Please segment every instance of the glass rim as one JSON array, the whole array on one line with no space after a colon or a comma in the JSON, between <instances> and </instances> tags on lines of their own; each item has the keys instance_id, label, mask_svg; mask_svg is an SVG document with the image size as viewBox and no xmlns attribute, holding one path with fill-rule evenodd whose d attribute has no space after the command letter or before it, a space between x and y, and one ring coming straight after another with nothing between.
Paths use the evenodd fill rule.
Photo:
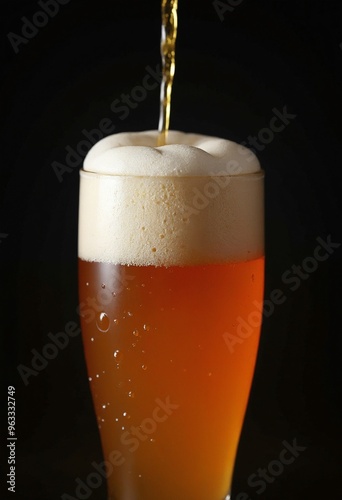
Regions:
<instances>
[{"instance_id":1,"label":"glass rim","mask_svg":"<svg viewBox=\"0 0 342 500\"><path fill-rule=\"evenodd\" d=\"M233 178L260 178L260 179L265 177L265 171L262 169L256 172L252 172L237 174L216 174L214 173L206 175L149 175L121 174L113 174L89 171L82 168L78 170L80 177L84 176L95 177L124 178L141 178L148 179L146 178L165 179L194 179L221 178L219 177L226 178L226 177Z\"/></svg>"}]
</instances>

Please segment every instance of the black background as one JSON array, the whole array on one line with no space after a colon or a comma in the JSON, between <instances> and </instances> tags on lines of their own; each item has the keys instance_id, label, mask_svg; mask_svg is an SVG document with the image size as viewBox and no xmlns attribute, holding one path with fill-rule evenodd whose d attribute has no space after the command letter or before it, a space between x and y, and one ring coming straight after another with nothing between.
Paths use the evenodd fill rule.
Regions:
<instances>
[{"instance_id":1,"label":"black background","mask_svg":"<svg viewBox=\"0 0 342 500\"><path fill-rule=\"evenodd\" d=\"M270 124L274 108L296 114L296 118L257 154L266 173L266 299L274 288L282 289L287 300L265 321L251 398L238 453L232 499L243 500L239 493L244 491L252 499L342 499L341 471L341 393L338 380L341 375L341 247L293 292L282 279L282 274L313 254L319 237L341 243L341 165L342 2L330 0L258 1L242 0L233 11L226 10L221 21L211 0L180 0L176 72L171 120L172 128L221 136L241 142ZM71 0L26 44L20 44L16 55L6 35L11 32L21 35L23 15L30 19L40 8L36 1L2 0L1 17L2 62L1 109L1 235L0 251L1 261L1 331L7 385L16 386L17 422L16 494L5 492L3 498L44 500L59 499L64 492L74 494L77 476L84 479L92 471L91 462L102 458L88 387L80 335L71 339L67 347L25 386L16 369L19 364L30 366L33 348L40 352L48 340L47 333L63 331L69 321L79 322L77 312L77 255L78 167L64 174L60 183L51 165L54 160L65 164L66 146L74 148L83 140L82 129L96 129L103 118L111 118L116 132L157 128L159 89L153 91L123 120L110 109L111 102L141 84L148 65L154 69L159 63L160 1ZM294 442L307 448L260 495L247 478L279 457L284 441ZM91 498L106 499L104 485ZM1 473L2 487L5 482L6 466ZM6 438L6 422L0 432ZM6 409L6 390L2 406Z\"/></svg>"}]
</instances>

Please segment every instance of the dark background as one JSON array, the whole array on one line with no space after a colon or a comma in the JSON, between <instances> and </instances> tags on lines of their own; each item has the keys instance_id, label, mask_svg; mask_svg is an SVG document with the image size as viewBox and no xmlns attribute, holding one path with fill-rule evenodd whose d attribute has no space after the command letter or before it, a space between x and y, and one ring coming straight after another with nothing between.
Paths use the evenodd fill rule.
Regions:
<instances>
[{"instance_id":1,"label":"dark background","mask_svg":"<svg viewBox=\"0 0 342 500\"><path fill-rule=\"evenodd\" d=\"M256 374L235 470L233 500L243 491L252 499L288 500L342 499L341 470L341 392L338 380L341 375L341 247L293 292L281 279L284 272L313 254L319 237L341 243L341 165L342 2L330 0L258 1L243 0L233 11L226 10L221 21L211 0L180 0L176 71L171 119L172 128L221 136L241 142L270 124L274 109L286 108L297 117L257 154L266 173L266 299L274 288L282 289L287 298L264 323ZM6 384L16 386L17 435L16 494L5 492L3 498L46 500L59 499L64 492L74 495L77 477L85 479L92 470L91 461L101 461L100 445L88 387L80 335L71 339L67 347L25 386L16 368L20 363L30 367L33 348L40 352L48 340L47 334L61 332L69 321L79 322L77 311L77 265L78 167L64 174L60 183L51 165L54 160L65 164L66 146L76 148L84 137L81 130L98 128L102 118L111 118L116 132L157 128L159 89L153 91L123 120L110 109L111 102L141 84L148 65L154 69L159 62L160 1L71 0L26 44L20 44L16 55L6 35L11 32L21 35L24 15L30 20L40 8L36 1L6 0L1 3L2 76L1 95L1 221L0 225L1 289L1 330ZM279 457L284 441L293 442L307 448L261 494L247 483L249 476ZM106 499L103 486L89 498ZM2 468L2 486L5 482L8 466ZM1 406L6 409L6 385ZM6 438L6 422L0 432Z\"/></svg>"}]
</instances>

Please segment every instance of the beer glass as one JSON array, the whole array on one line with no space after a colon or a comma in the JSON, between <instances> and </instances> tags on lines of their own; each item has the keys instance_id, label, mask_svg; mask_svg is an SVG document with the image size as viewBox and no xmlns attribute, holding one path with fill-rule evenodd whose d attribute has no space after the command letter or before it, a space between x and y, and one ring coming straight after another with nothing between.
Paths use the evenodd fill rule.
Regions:
<instances>
[{"instance_id":1,"label":"beer glass","mask_svg":"<svg viewBox=\"0 0 342 500\"><path fill-rule=\"evenodd\" d=\"M263 215L263 174L253 154L229 141L171 132L174 144L159 149L151 146L157 143L157 132L113 135L98 143L90 154L81 173L79 227L79 289L82 333L89 380L101 439L110 500L221 500L229 498L235 457L251 385L259 340L264 278Z\"/></svg>"}]
</instances>

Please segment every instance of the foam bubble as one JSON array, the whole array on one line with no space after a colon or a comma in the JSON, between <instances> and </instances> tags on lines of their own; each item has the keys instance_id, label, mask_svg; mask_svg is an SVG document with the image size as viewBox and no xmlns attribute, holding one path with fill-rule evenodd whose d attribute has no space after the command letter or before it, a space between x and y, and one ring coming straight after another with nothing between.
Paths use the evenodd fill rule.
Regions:
<instances>
[{"instance_id":1,"label":"foam bubble","mask_svg":"<svg viewBox=\"0 0 342 500\"><path fill-rule=\"evenodd\" d=\"M168 145L157 148L157 131L114 134L98 142L87 155L81 177L79 229L79 257L85 260L130 265L186 265L248 260L263 255L263 175L258 161L254 154L247 149L233 142L218 138L172 131L168 132Z\"/></svg>"}]
</instances>

